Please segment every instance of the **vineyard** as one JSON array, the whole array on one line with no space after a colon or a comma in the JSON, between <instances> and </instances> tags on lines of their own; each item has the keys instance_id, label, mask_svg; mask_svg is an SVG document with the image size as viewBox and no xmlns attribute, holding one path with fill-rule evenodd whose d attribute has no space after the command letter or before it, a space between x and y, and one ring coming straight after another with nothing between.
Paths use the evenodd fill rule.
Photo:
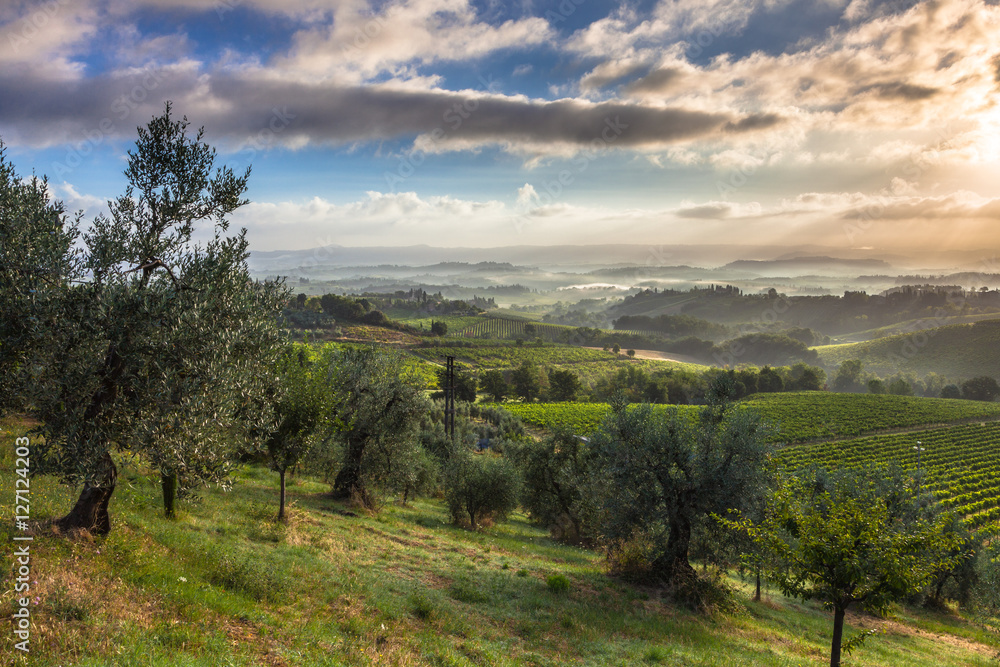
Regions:
<instances>
[{"instance_id":1,"label":"vineyard","mask_svg":"<svg viewBox=\"0 0 1000 667\"><path fill-rule=\"evenodd\" d=\"M865 467L873 465L894 463L908 470L917 471L918 463L927 489L933 493L943 505L964 516L967 526L985 535L1000 533L1000 423L962 425L914 433L873 436L833 443L790 446L778 452L778 460L792 470L815 464L824 468ZM923 451L915 451L918 440Z\"/></svg>"},{"instance_id":2,"label":"vineyard","mask_svg":"<svg viewBox=\"0 0 1000 667\"><path fill-rule=\"evenodd\" d=\"M779 426L776 442L799 442L824 438L847 437L891 429L949 423L972 419L1000 419L1000 404L956 400L862 394L841 394L825 392L797 392L793 393L758 394L742 403L761 413L765 420ZM596 429L609 407L603 403L542 403L532 404L510 403L501 406L525 422L546 429L567 428L578 434L587 434ZM678 406L693 411L696 406Z\"/></svg>"},{"instance_id":3,"label":"vineyard","mask_svg":"<svg viewBox=\"0 0 1000 667\"><path fill-rule=\"evenodd\" d=\"M619 357L615 353L576 347L562 346L558 347L526 345L520 346L512 344L498 344L494 345L478 345L471 347L453 347L443 346L410 348L412 353L427 360L442 363L447 356L454 356L458 362L468 367L484 370L513 368L526 361L542 366L570 367L578 364L615 361Z\"/></svg>"},{"instance_id":4,"label":"vineyard","mask_svg":"<svg viewBox=\"0 0 1000 667\"><path fill-rule=\"evenodd\" d=\"M461 330L460 335L467 338L485 338L508 339L517 337L534 338L541 338L550 342L562 340L574 328L567 326L537 323L525 318L484 316L476 319L480 320ZM531 325L536 333L530 334L525 334L525 327Z\"/></svg>"},{"instance_id":5,"label":"vineyard","mask_svg":"<svg viewBox=\"0 0 1000 667\"><path fill-rule=\"evenodd\" d=\"M974 401L887 395L857 394L826 392L793 392L789 393L756 394L743 403L757 410L765 419L779 426L781 440L785 442L800 442L808 440L847 437L885 430L956 422L973 419L1000 419L1000 404Z\"/></svg>"}]
</instances>

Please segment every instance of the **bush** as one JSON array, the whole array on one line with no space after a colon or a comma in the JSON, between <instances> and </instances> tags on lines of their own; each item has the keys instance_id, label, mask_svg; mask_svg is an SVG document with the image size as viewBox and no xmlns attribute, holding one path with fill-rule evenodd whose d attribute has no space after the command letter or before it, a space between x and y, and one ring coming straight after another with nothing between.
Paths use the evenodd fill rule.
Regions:
<instances>
[{"instance_id":1,"label":"bush","mask_svg":"<svg viewBox=\"0 0 1000 667\"><path fill-rule=\"evenodd\" d=\"M977 400L990 402L995 401L1000 394L1000 386L993 377L985 376L980 376L966 381L962 383L961 388L962 398L969 400Z\"/></svg>"},{"instance_id":2,"label":"bush","mask_svg":"<svg viewBox=\"0 0 1000 667\"><path fill-rule=\"evenodd\" d=\"M944 386L941 390L940 395L941 398L950 399L961 399L961 390L957 385L953 384L949 384Z\"/></svg>"},{"instance_id":3,"label":"bush","mask_svg":"<svg viewBox=\"0 0 1000 667\"><path fill-rule=\"evenodd\" d=\"M516 508L521 485L520 477L514 465L507 458L488 453L476 454L463 450L455 453L450 469L445 478L445 496L453 521L457 524L468 523L470 528L477 529L484 520L501 521Z\"/></svg>"},{"instance_id":4,"label":"bush","mask_svg":"<svg viewBox=\"0 0 1000 667\"><path fill-rule=\"evenodd\" d=\"M548 589L554 593L562 593L567 592L570 588L570 581L564 574L556 574L548 577L546 582Z\"/></svg>"}]
</instances>

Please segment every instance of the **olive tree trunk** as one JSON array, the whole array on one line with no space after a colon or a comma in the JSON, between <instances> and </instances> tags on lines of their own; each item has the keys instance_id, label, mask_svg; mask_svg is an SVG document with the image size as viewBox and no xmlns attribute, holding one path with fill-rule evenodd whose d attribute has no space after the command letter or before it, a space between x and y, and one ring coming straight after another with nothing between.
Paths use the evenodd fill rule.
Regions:
<instances>
[{"instance_id":1,"label":"olive tree trunk","mask_svg":"<svg viewBox=\"0 0 1000 667\"><path fill-rule=\"evenodd\" d=\"M178 486L178 478L176 473L161 473L161 484L163 496L165 517L171 519L176 518L176 498Z\"/></svg>"},{"instance_id":2,"label":"olive tree trunk","mask_svg":"<svg viewBox=\"0 0 1000 667\"><path fill-rule=\"evenodd\" d=\"M117 482L117 469L110 455L107 452L102 460L101 468L95 481L85 483L80 495L75 504L68 514L54 522L61 532L84 530L96 535L107 535L111 528L108 507Z\"/></svg>"}]
</instances>

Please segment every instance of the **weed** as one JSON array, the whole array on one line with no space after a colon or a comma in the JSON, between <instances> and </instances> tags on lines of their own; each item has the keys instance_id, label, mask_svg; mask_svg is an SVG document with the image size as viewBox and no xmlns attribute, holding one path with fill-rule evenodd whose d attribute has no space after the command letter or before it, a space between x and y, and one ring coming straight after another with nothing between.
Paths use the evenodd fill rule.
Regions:
<instances>
[{"instance_id":1,"label":"weed","mask_svg":"<svg viewBox=\"0 0 1000 667\"><path fill-rule=\"evenodd\" d=\"M231 552L225 552L210 564L208 578L212 583L258 601L275 601L288 585L287 576L277 568L273 561L259 558L248 552L235 550Z\"/></svg>"},{"instance_id":2,"label":"weed","mask_svg":"<svg viewBox=\"0 0 1000 667\"><path fill-rule=\"evenodd\" d=\"M658 646L651 646L645 653L643 657L644 661L651 663L658 664L666 661L669 656L668 651Z\"/></svg>"},{"instance_id":3,"label":"weed","mask_svg":"<svg viewBox=\"0 0 1000 667\"><path fill-rule=\"evenodd\" d=\"M409 597L409 603L411 611L415 617L421 620L427 621L432 619L435 614L435 608L432 602L421 592L412 592Z\"/></svg>"},{"instance_id":4,"label":"weed","mask_svg":"<svg viewBox=\"0 0 1000 667\"><path fill-rule=\"evenodd\" d=\"M48 610L54 618L64 621L85 621L89 615L89 611L83 602L78 600L76 596L70 594L66 588L57 588L47 600L46 603Z\"/></svg>"},{"instance_id":5,"label":"weed","mask_svg":"<svg viewBox=\"0 0 1000 667\"><path fill-rule=\"evenodd\" d=\"M488 602L490 598L483 590L482 585L464 578L454 581L449 591L451 596L457 600L468 603L481 603Z\"/></svg>"}]
</instances>

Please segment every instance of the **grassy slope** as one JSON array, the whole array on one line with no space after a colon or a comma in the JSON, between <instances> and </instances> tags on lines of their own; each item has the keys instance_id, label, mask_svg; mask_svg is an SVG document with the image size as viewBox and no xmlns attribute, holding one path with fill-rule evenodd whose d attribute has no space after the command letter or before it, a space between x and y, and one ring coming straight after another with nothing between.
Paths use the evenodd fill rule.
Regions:
<instances>
[{"instance_id":1,"label":"grassy slope","mask_svg":"<svg viewBox=\"0 0 1000 667\"><path fill-rule=\"evenodd\" d=\"M900 371L911 371L921 375L933 372L955 379L965 379L980 375L1000 376L1000 320L987 320L975 323L951 325L859 343L853 343L815 347L822 364L832 368L849 359L861 359L866 370L882 375L887 375Z\"/></svg>"},{"instance_id":2,"label":"grassy slope","mask_svg":"<svg viewBox=\"0 0 1000 667\"><path fill-rule=\"evenodd\" d=\"M736 613L708 618L666 606L652 592L627 587L605 576L595 553L556 544L521 518L474 534L448 525L440 502L428 501L407 509L390 505L378 517L344 517L321 495L326 486L297 480L291 485L292 519L287 526L273 524L274 475L252 468L239 475L233 492L208 491L199 505L186 504L177 522L161 519L156 486L134 469L124 468L112 506L115 528L107 540L74 540L40 536L32 545L33 646L30 662L14 659L9 633L0 642L3 664L62 665L205 665L632 665L637 664L790 666L825 663L831 622L827 611L773 594L762 604L750 603L744 587ZM895 622L853 617L854 629L882 625L887 632L850 657L853 666L990 666L1000 639L957 616L902 610ZM32 511L35 518L55 515L68 509L72 495L50 479L32 481ZM8 483L0 486L0 538L9 545L13 491ZM0 476L12 480L12 423L6 422L1 440ZM548 591L545 578L558 572L571 579L569 592ZM12 612L9 594L0 603L4 615ZM10 590L9 570L2 586Z\"/></svg>"}]
</instances>

